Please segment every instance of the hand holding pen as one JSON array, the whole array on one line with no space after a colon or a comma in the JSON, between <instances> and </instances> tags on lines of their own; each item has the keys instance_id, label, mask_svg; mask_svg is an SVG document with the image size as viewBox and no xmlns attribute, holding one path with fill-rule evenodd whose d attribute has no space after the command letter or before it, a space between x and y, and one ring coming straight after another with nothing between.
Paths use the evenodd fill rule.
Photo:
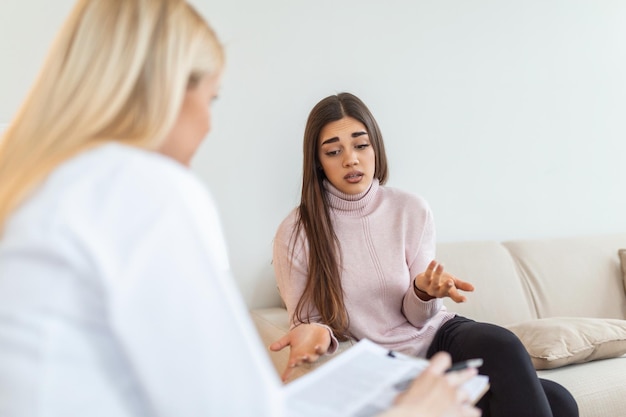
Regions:
<instances>
[{"instance_id":1,"label":"hand holding pen","mask_svg":"<svg viewBox=\"0 0 626 417\"><path fill-rule=\"evenodd\" d=\"M477 359L471 359L455 363L444 372L446 373L460 371L469 368L478 368L483 365L483 360L479 358L475 358Z\"/></svg>"},{"instance_id":2,"label":"hand holding pen","mask_svg":"<svg viewBox=\"0 0 626 417\"><path fill-rule=\"evenodd\" d=\"M429 366L416 378L411 383L407 390L397 396L395 406L381 417L425 416L430 417L477 417L481 415L480 410L471 405L468 394L459 387L477 374L477 369L470 366L478 362L467 361L456 365L462 370L452 371L450 355L444 352L439 352L431 358Z\"/></svg>"}]
</instances>

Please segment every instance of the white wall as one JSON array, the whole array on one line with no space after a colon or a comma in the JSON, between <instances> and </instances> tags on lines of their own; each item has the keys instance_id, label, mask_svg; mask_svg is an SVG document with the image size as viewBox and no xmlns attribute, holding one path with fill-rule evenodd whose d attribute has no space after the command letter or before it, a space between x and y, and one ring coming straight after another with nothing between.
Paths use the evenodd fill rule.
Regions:
<instances>
[{"instance_id":1,"label":"white wall","mask_svg":"<svg viewBox=\"0 0 626 417\"><path fill-rule=\"evenodd\" d=\"M270 261L273 233L279 222L298 201L301 169L301 137L308 111L320 99L335 92L352 91L367 102L383 129L391 168L390 184L425 196L434 210L440 240L503 239L563 236L626 231L626 196L620 181L626 178L626 60L626 2L619 0L428 0L324 0L313 2L294 0L231 0L222 2L195 0L194 4L208 17L227 47L228 64L220 99L215 105L215 126L194 162L194 169L212 190L220 206L236 278L249 306L259 306L275 295ZM10 119L35 75L51 37L72 4L72 0L4 0L0 6L0 124Z\"/></svg>"}]
</instances>

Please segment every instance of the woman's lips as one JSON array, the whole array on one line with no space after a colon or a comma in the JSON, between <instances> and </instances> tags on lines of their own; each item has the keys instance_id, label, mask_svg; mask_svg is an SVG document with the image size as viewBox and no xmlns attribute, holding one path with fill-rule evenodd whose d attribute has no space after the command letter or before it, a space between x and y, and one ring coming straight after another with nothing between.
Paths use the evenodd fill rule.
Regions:
<instances>
[{"instance_id":1,"label":"woman's lips","mask_svg":"<svg viewBox=\"0 0 626 417\"><path fill-rule=\"evenodd\" d=\"M345 176L344 177L345 180L350 183L356 183L360 182L363 176L363 173L356 171L352 172L351 172Z\"/></svg>"}]
</instances>

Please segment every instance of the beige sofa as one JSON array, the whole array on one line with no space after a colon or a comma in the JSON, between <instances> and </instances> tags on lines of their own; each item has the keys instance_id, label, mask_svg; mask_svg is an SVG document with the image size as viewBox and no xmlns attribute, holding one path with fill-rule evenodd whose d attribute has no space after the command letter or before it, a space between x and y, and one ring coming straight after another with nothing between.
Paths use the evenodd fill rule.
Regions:
<instances>
[{"instance_id":1,"label":"beige sofa","mask_svg":"<svg viewBox=\"0 0 626 417\"><path fill-rule=\"evenodd\" d=\"M617 250L626 248L626 234L533 240L439 243L437 259L444 263L448 271L474 284L476 289L467 302L459 305L446 299L449 310L473 319L506 326L518 334L529 351L541 377L556 381L567 387L577 399L582 417L626 417L626 356L622 356L626 351L626 283ZM288 317L282 306L274 305L252 311L252 316L266 345L284 334L288 327ZM270 353L278 372L283 370L288 356L286 352ZM297 371L295 378L327 360L332 360L333 356L327 356L319 363ZM342 344L341 349L350 348L347 342Z\"/></svg>"}]
</instances>

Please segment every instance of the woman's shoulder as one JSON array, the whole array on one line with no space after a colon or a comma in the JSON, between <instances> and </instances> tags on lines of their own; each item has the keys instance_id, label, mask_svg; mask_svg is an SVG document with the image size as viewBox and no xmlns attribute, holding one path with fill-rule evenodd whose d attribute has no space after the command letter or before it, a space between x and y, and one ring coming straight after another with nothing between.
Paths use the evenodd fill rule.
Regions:
<instances>
[{"instance_id":1,"label":"woman's shoulder","mask_svg":"<svg viewBox=\"0 0 626 417\"><path fill-rule=\"evenodd\" d=\"M142 243L150 243L146 236L153 236L156 231L184 229L215 231L219 229L217 209L209 193L187 168L154 153L120 145L104 145L84 152L64 162L51 173L12 216L7 226L5 235L26 242L42 241L53 242L59 247L71 247L78 245L100 254L105 247L122 253L124 248L138 247Z\"/></svg>"},{"instance_id":2,"label":"woman's shoulder","mask_svg":"<svg viewBox=\"0 0 626 417\"><path fill-rule=\"evenodd\" d=\"M117 194L128 194L128 198L149 201L177 198L181 195L192 193L204 193L205 189L197 178L188 168L173 160L156 152L119 144L107 144L87 151L68 161L51 176L50 180L71 189L82 186L93 190L97 189L99 194L113 196ZM83 181L69 180L77 177Z\"/></svg>"},{"instance_id":3,"label":"woman's shoulder","mask_svg":"<svg viewBox=\"0 0 626 417\"><path fill-rule=\"evenodd\" d=\"M96 161L100 161L103 170L112 170L121 174L117 176L124 181L141 183L158 184L166 188L178 188L182 185L201 186L200 182L191 170L173 159L154 151L117 144L108 144L94 151L93 157ZM85 157L87 164L91 155L87 154Z\"/></svg>"},{"instance_id":4,"label":"woman's shoulder","mask_svg":"<svg viewBox=\"0 0 626 417\"><path fill-rule=\"evenodd\" d=\"M394 207L401 208L406 207L414 209L418 208L422 210L430 211L430 207L426 199L421 195L395 187L383 186L380 189L382 200L387 202Z\"/></svg>"},{"instance_id":5,"label":"woman's shoulder","mask_svg":"<svg viewBox=\"0 0 626 417\"><path fill-rule=\"evenodd\" d=\"M299 218L299 208L294 206L289 212L281 221L278 226L276 230L276 238L283 240L288 240L293 233Z\"/></svg>"},{"instance_id":6,"label":"woman's shoulder","mask_svg":"<svg viewBox=\"0 0 626 417\"><path fill-rule=\"evenodd\" d=\"M123 145L108 144L85 151L63 163L51 173L16 215L34 220L38 218L45 219L50 222L57 220L59 224L82 222L93 223L97 221L121 221L128 222L132 219L142 219L159 211L163 213L167 210L196 215L197 212L209 212L213 205L209 192L193 174L189 169L157 153Z\"/></svg>"}]
</instances>

